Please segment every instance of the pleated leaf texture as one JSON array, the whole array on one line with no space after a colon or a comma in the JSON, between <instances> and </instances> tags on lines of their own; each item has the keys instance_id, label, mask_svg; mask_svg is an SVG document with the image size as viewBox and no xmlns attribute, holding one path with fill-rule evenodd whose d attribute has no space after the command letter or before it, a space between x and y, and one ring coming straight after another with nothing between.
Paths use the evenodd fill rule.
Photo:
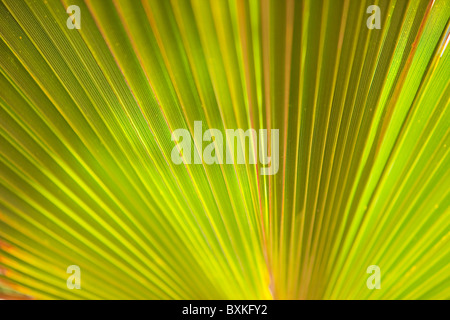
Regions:
<instances>
[{"instance_id":1,"label":"pleated leaf texture","mask_svg":"<svg viewBox=\"0 0 450 320\"><path fill-rule=\"evenodd\" d=\"M449 35L450 1L354 0L146 0L142 1L120 0L0 0L0 296L4 298L49 299L450 299L450 62ZM261 163L177 164L172 161L173 131L186 128L194 138L195 122L202 121L202 131L215 128L225 136L226 129L279 130L279 170L273 175L260 175ZM68 287L69 266L79 266L80 289ZM371 265L379 270L379 287L370 288ZM257 154L258 146L251 138L243 147L251 154ZM193 152L198 156L209 142L193 146ZM379 26L369 24L377 18L373 5L379 7ZM67 9L77 5L79 16Z\"/></svg>"}]
</instances>

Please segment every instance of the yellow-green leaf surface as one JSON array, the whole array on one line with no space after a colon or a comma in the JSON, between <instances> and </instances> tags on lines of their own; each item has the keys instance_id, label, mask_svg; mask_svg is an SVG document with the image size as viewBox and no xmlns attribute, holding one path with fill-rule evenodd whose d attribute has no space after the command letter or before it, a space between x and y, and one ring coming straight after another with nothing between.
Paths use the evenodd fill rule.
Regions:
<instances>
[{"instance_id":1,"label":"yellow-green leaf surface","mask_svg":"<svg viewBox=\"0 0 450 320\"><path fill-rule=\"evenodd\" d=\"M450 299L450 48L450 0L112 0L0 0L0 297L47 299ZM261 164L175 164L172 160L172 131L186 128L194 136L194 121L202 121L203 129L275 129L279 130L279 171L273 175L260 175ZM81 267L81 290L67 288L67 266ZM381 272L381 289L369 290L367 267L377 265ZM368 29L368 6L380 7L381 28ZM80 8L80 29L67 27L71 4ZM245 148L256 155L261 146L251 140ZM207 145L194 145L194 157Z\"/></svg>"}]
</instances>

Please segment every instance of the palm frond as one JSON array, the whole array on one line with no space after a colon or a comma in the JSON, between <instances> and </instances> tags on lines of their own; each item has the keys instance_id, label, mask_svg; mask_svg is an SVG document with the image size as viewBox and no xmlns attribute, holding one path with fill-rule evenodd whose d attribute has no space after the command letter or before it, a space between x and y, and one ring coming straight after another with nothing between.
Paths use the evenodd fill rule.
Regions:
<instances>
[{"instance_id":1,"label":"palm frond","mask_svg":"<svg viewBox=\"0 0 450 320\"><path fill-rule=\"evenodd\" d=\"M43 299L450 299L450 49L450 1L252 0L147 0L139 1L61 0L31 1L1 0L0 11L0 296L22 296ZM194 122L202 121L203 129L279 129L280 167L276 175L259 175L260 164L206 164L176 165L171 159L173 130L188 129L194 137ZM66 285L68 265L77 265L81 268L82 290L69 290ZM381 267L381 290L369 290L366 285L368 265ZM368 6L377 4L381 11L381 29L367 28ZM66 23L70 4L81 8L81 29L69 29ZM202 146L195 145L193 153L201 153ZM249 149L255 152L259 146L250 143Z\"/></svg>"}]
</instances>

